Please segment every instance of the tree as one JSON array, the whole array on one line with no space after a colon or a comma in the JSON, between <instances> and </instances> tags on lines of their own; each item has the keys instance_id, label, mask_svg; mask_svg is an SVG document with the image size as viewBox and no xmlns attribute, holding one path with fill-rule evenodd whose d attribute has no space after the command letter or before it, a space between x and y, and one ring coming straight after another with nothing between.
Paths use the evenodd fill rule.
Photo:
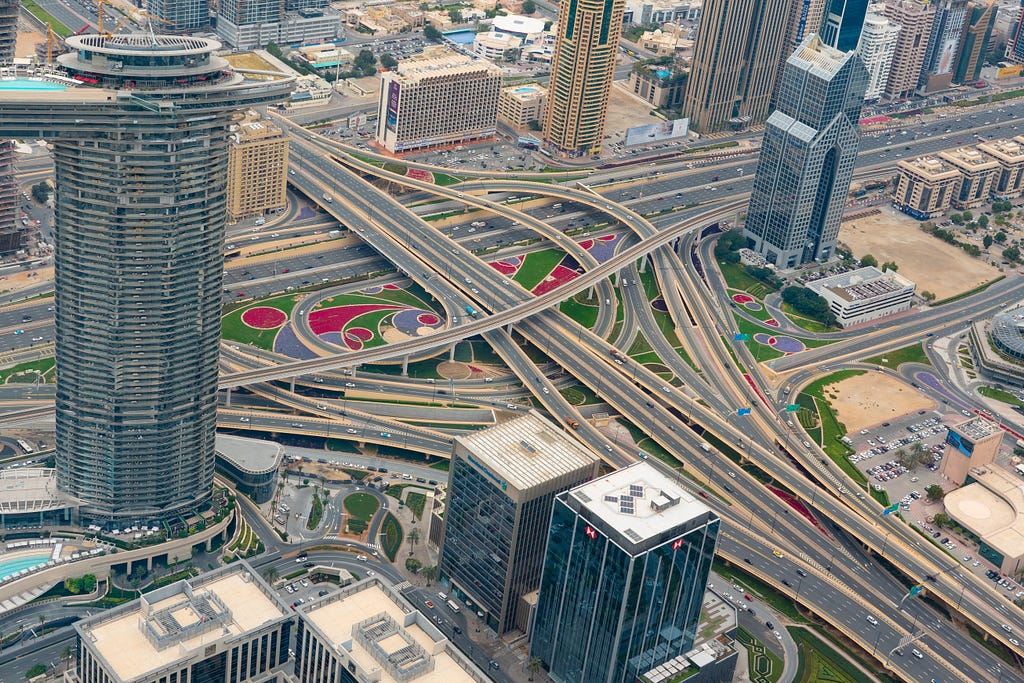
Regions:
<instances>
[{"instance_id":1,"label":"tree","mask_svg":"<svg viewBox=\"0 0 1024 683\"><path fill-rule=\"evenodd\" d=\"M381 67L388 70L394 69L398 63L396 59L389 53L385 53L381 55L379 60Z\"/></svg>"},{"instance_id":2,"label":"tree","mask_svg":"<svg viewBox=\"0 0 1024 683\"><path fill-rule=\"evenodd\" d=\"M984 214L978 217L977 223L982 229L987 228L989 222L989 217Z\"/></svg>"},{"instance_id":3,"label":"tree","mask_svg":"<svg viewBox=\"0 0 1024 683\"><path fill-rule=\"evenodd\" d=\"M530 15L534 14L537 10L536 4L534 0L524 0L522 7L522 11L524 15Z\"/></svg>"},{"instance_id":4,"label":"tree","mask_svg":"<svg viewBox=\"0 0 1024 683\"><path fill-rule=\"evenodd\" d=\"M910 451L917 459L919 463L926 466L934 463L934 456L931 451L927 449L919 442L913 442L910 447Z\"/></svg>"},{"instance_id":5,"label":"tree","mask_svg":"<svg viewBox=\"0 0 1024 683\"><path fill-rule=\"evenodd\" d=\"M1021 255L1019 248L1015 246L1012 246L1007 248L1002 251L1002 257L1009 261L1014 262L1019 260Z\"/></svg>"},{"instance_id":6,"label":"tree","mask_svg":"<svg viewBox=\"0 0 1024 683\"><path fill-rule=\"evenodd\" d=\"M940 501L944 496L944 490L939 484L932 484L927 487L925 491L927 499L932 502Z\"/></svg>"},{"instance_id":7,"label":"tree","mask_svg":"<svg viewBox=\"0 0 1024 683\"><path fill-rule=\"evenodd\" d=\"M526 123L528 127L531 131L538 132L542 130L542 126L540 122L536 119L532 119Z\"/></svg>"},{"instance_id":8,"label":"tree","mask_svg":"<svg viewBox=\"0 0 1024 683\"><path fill-rule=\"evenodd\" d=\"M45 204L49 199L51 192L50 186L47 182L43 181L32 186L30 191L33 199L40 204Z\"/></svg>"},{"instance_id":9,"label":"tree","mask_svg":"<svg viewBox=\"0 0 1024 683\"><path fill-rule=\"evenodd\" d=\"M784 302L794 308L797 312L820 322L827 327L835 326L837 321L826 300L805 287L797 286L791 286L781 290L781 296Z\"/></svg>"},{"instance_id":10,"label":"tree","mask_svg":"<svg viewBox=\"0 0 1024 683\"><path fill-rule=\"evenodd\" d=\"M923 290L919 293L922 299L929 302L933 301L938 297L934 293L927 290Z\"/></svg>"},{"instance_id":11,"label":"tree","mask_svg":"<svg viewBox=\"0 0 1024 683\"><path fill-rule=\"evenodd\" d=\"M897 459L898 463L912 472L916 470L920 463L920 456L911 451L907 451L903 449L899 449L897 452Z\"/></svg>"},{"instance_id":12,"label":"tree","mask_svg":"<svg viewBox=\"0 0 1024 683\"><path fill-rule=\"evenodd\" d=\"M954 213L950 217L951 222L957 225L964 225L965 221L962 215L958 213Z\"/></svg>"},{"instance_id":13,"label":"tree","mask_svg":"<svg viewBox=\"0 0 1024 683\"><path fill-rule=\"evenodd\" d=\"M264 576L267 582L272 585L277 581L279 577L279 573L278 569L273 566L269 566L264 573Z\"/></svg>"},{"instance_id":14,"label":"tree","mask_svg":"<svg viewBox=\"0 0 1024 683\"><path fill-rule=\"evenodd\" d=\"M75 656L75 649L70 646L65 646L62 650L60 656L62 660L66 662L70 662Z\"/></svg>"},{"instance_id":15,"label":"tree","mask_svg":"<svg viewBox=\"0 0 1024 683\"><path fill-rule=\"evenodd\" d=\"M424 38L430 41L435 42L439 42L442 38L442 33L432 25L428 24L425 25L423 30Z\"/></svg>"},{"instance_id":16,"label":"tree","mask_svg":"<svg viewBox=\"0 0 1024 683\"><path fill-rule=\"evenodd\" d=\"M436 564L432 566L424 567L421 572L421 574L426 581L429 583L436 579L438 575L438 568Z\"/></svg>"},{"instance_id":17,"label":"tree","mask_svg":"<svg viewBox=\"0 0 1024 683\"><path fill-rule=\"evenodd\" d=\"M898 271L898 265L893 261L886 261L881 267L882 271L890 270L894 272Z\"/></svg>"},{"instance_id":18,"label":"tree","mask_svg":"<svg viewBox=\"0 0 1024 683\"><path fill-rule=\"evenodd\" d=\"M998 231L994 237L995 241L1000 244L1004 244L1007 239L1006 233L1002 231Z\"/></svg>"},{"instance_id":19,"label":"tree","mask_svg":"<svg viewBox=\"0 0 1024 683\"><path fill-rule=\"evenodd\" d=\"M409 543L410 547L410 555L416 543L420 539L420 535L418 529L412 528L408 533L406 538Z\"/></svg>"},{"instance_id":20,"label":"tree","mask_svg":"<svg viewBox=\"0 0 1024 683\"><path fill-rule=\"evenodd\" d=\"M449 9L448 12L450 20L455 24L463 24L463 17L461 11L458 9Z\"/></svg>"},{"instance_id":21,"label":"tree","mask_svg":"<svg viewBox=\"0 0 1024 683\"><path fill-rule=\"evenodd\" d=\"M965 222L970 222L974 220L973 212L969 211L963 211L961 215Z\"/></svg>"},{"instance_id":22,"label":"tree","mask_svg":"<svg viewBox=\"0 0 1024 683\"><path fill-rule=\"evenodd\" d=\"M419 573L422 568L422 562L412 557L410 557L405 560L405 568L412 573L415 574Z\"/></svg>"},{"instance_id":23,"label":"tree","mask_svg":"<svg viewBox=\"0 0 1024 683\"><path fill-rule=\"evenodd\" d=\"M862 266L867 267L877 267L878 263L877 259L873 256L869 254L865 254L860 260Z\"/></svg>"},{"instance_id":24,"label":"tree","mask_svg":"<svg viewBox=\"0 0 1024 683\"><path fill-rule=\"evenodd\" d=\"M531 656L527 665L527 671L529 675L528 680L532 681L534 676L540 671L542 664L541 658L537 656Z\"/></svg>"},{"instance_id":25,"label":"tree","mask_svg":"<svg viewBox=\"0 0 1024 683\"><path fill-rule=\"evenodd\" d=\"M992 245L994 241L991 235L986 234L983 238L983 245L986 250Z\"/></svg>"},{"instance_id":26,"label":"tree","mask_svg":"<svg viewBox=\"0 0 1024 683\"><path fill-rule=\"evenodd\" d=\"M36 664L31 667L25 672L25 679L31 679L45 674L47 670L46 666L42 664Z\"/></svg>"}]
</instances>

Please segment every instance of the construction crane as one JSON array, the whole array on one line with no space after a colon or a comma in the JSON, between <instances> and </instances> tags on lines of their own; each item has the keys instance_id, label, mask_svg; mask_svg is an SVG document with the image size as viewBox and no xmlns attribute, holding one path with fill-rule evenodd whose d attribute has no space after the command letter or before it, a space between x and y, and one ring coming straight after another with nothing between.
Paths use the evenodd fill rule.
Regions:
<instances>
[{"instance_id":1,"label":"construction crane","mask_svg":"<svg viewBox=\"0 0 1024 683\"><path fill-rule=\"evenodd\" d=\"M165 24L173 24L173 22L168 21L140 9L134 8L127 12L112 30L105 30L104 7L114 4L108 0L97 0L97 33L105 38L110 38L120 30L130 21L135 21L141 25L140 17L144 18L149 21L156 21Z\"/></svg>"},{"instance_id":2,"label":"construction crane","mask_svg":"<svg viewBox=\"0 0 1024 683\"><path fill-rule=\"evenodd\" d=\"M46 62L47 66L52 66L53 62L54 47L61 48L62 40L56 35L52 29L51 24L47 21L46 28L46 47L47 51L46 56Z\"/></svg>"}]
</instances>

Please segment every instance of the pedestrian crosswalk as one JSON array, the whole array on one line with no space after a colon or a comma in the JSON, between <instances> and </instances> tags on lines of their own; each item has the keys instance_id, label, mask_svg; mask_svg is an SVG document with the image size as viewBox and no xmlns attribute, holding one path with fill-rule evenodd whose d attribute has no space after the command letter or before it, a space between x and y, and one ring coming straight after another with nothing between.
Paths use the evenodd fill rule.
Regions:
<instances>
[{"instance_id":1,"label":"pedestrian crosswalk","mask_svg":"<svg viewBox=\"0 0 1024 683\"><path fill-rule=\"evenodd\" d=\"M408 581L403 581L398 583L393 586L395 590L400 592L412 587L412 584Z\"/></svg>"}]
</instances>

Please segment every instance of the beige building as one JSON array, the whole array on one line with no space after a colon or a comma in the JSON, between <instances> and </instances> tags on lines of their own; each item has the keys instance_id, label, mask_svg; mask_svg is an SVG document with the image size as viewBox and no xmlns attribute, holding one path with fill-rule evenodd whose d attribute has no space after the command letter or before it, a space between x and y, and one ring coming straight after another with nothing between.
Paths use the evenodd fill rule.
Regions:
<instances>
[{"instance_id":1,"label":"beige building","mask_svg":"<svg viewBox=\"0 0 1024 683\"><path fill-rule=\"evenodd\" d=\"M1003 432L993 423L977 415L948 429L945 441L946 445L940 470L944 479L954 486L962 486L972 468L984 467L993 463L1000 447Z\"/></svg>"},{"instance_id":2,"label":"beige building","mask_svg":"<svg viewBox=\"0 0 1024 683\"><path fill-rule=\"evenodd\" d=\"M376 141L385 149L393 153L401 153L426 148L468 142L495 136L499 95L501 87L501 70L491 62L466 56L442 46L429 46L421 53L399 63L396 69L381 74Z\"/></svg>"},{"instance_id":3,"label":"beige building","mask_svg":"<svg viewBox=\"0 0 1024 683\"><path fill-rule=\"evenodd\" d=\"M960 174L958 170L939 159L927 156L897 162L898 180L893 196L894 203L903 211L920 220L927 220L941 215L949 209L956 186L960 178Z\"/></svg>"},{"instance_id":4,"label":"beige building","mask_svg":"<svg viewBox=\"0 0 1024 683\"><path fill-rule=\"evenodd\" d=\"M973 466L968 473L967 485L947 493L943 500L946 514L980 539L978 554L993 563L1003 574L1015 575L1024 568L1024 488L1019 474L1011 473L997 466Z\"/></svg>"},{"instance_id":5,"label":"beige building","mask_svg":"<svg viewBox=\"0 0 1024 683\"><path fill-rule=\"evenodd\" d=\"M286 192L288 153L289 142L280 129L250 111L232 132L229 147L227 189L227 212L233 219L262 214L271 210L285 207L287 203Z\"/></svg>"},{"instance_id":6,"label":"beige building","mask_svg":"<svg viewBox=\"0 0 1024 683\"><path fill-rule=\"evenodd\" d=\"M784 42L794 0L707 0L703 8L695 42L692 64L682 103L683 116L690 119L690 128L702 134L733 128L740 129L765 121L769 114L770 101L780 68L792 51ZM747 36L761 36L759 40L739 39Z\"/></svg>"},{"instance_id":7,"label":"beige building","mask_svg":"<svg viewBox=\"0 0 1024 683\"><path fill-rule=\"evenodd\" d=\"M375 578L369 578L298 608L302 623L295 649L295 674L300 682L359 680L380 683L486 683L490 679L448 641L429 617L416 610L398 593ZM438 604L436 610L447 611L448 607Z\"/></svg>"},{"instance_id":8,"label":"beige building","mask_svg":"<svg viewBox=\"0 0 1024 683\"><path fill-rule=\"evenodd\" d=\"M991 192L996 197L1006 199L1019 197L1024 191L1024 137L1016 137L1012 139L1000 139L988 141L978 144L977 148L997 162L999 166L991 186Z\"/></svg>"},{"instance_id":9,"label":"beige building","mask_svg":"<svg viewBox=\"0 0 1024 683\"><path fill-rule=\"evenodd\" d=\"M653 31L645 31L638 41L640 46L655 53L660 56L672 55L679 51L692 47L693 42L686 37L687 33L680 25L668 23L662 27Z\"/></svg>"},{"instance_id":10,"label":"beige building","mask_svg":"<svg viewBox=\"0 0 1024 683\"><path fill-rule=\"evenodd\" d=\"M886 96L893 100L912 96L917 88L931 34L932 26L935 15L935 5L927 0L885 0L882 14L900 26L900 32L898 36L885 91Z\"/></svg>"},{"instance_id":11,"label":"beige building","mask_svg":"<svg viewBox=\"0 0 1024 683\"><path fill-rule=\"evenodd\" d=\"M598 154L602 147L610 93L621 33L625 0L579 0L559 4L558 29L551 65L548 102L543 136L554 153L572 157Z\"/></svg>"},{"instance_id":12,"label":"beige building","mask_svg":"<svg viewBox=\"0 0 1024 683\"><path fill-rule=\"evenodd\" d=\"M76 667L65 675L68 683L186 683L200 680L213 681L242 680L256 683L275 679L289 661L288 653L294 617L289 608L244 560L142 595L139 599L97 614L75 624L79 646Z\"/></svg>"},{"instance_id":13,"label":"beige building","mask_svg":"<svg viewBox=\"0 0 1024 683\"><path fill-rule=\"evenodd\" d=\"M951 204L958 209L969 209L982 205L988 201L992 184L999 166L998 162L974 148L963 147L939 152L939 157L960 172L960 178L953 195Z\"/></svg>"},{"instance_id":14,"label":"beige building","mask_svg":"<svg viewBox=\"0 0 1024 683\"><path fill-rule=\"evenodd\" d=\"M543 122L547 95L547 90L538 84L522 84L503 88L500 93L498 107L498 119L519 131L527 129L530 121Z\"/></svg>"},{"instance_id":15,"label":"beige building","mask_svg":"<svg viewBox=\"0 0 1024 683\"><path fill-rule=\"evenodd\" d=\"M665 69L654 69L644 66L635 65L625 85L626 89L650 103L654 107L670 109L676 109L681 105L685 84L685 80L672 71Z\"/></svg>"}]
</instances>

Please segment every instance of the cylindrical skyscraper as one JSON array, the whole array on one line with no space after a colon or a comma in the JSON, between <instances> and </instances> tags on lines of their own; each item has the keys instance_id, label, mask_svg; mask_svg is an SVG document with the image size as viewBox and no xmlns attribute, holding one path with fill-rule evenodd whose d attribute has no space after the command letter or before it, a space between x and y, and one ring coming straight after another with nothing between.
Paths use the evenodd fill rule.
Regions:
<instances>
[{"instance_id":1,"label":"cylindrical skyscraper","mask_svg":"<svg viewBox=\"0 0 1024 683\"><path fill-rule=\"evenodd\" d=\"M0 132L44 137L52 142L56 169L56 348L58 377L56 403L57 471L59 489L80 501L83 520L141 520L171 516L204 502L212 490L229 125L232 114L245 107L278 101L291 89L291 78L248 80L215 55L218 42L190 37L139 35L105 37L91 35L68 38L70 52L58 58L68 76L87 87L72 87L63 92L17 93L0 104Z\"/></svg>"}]
</instances>

